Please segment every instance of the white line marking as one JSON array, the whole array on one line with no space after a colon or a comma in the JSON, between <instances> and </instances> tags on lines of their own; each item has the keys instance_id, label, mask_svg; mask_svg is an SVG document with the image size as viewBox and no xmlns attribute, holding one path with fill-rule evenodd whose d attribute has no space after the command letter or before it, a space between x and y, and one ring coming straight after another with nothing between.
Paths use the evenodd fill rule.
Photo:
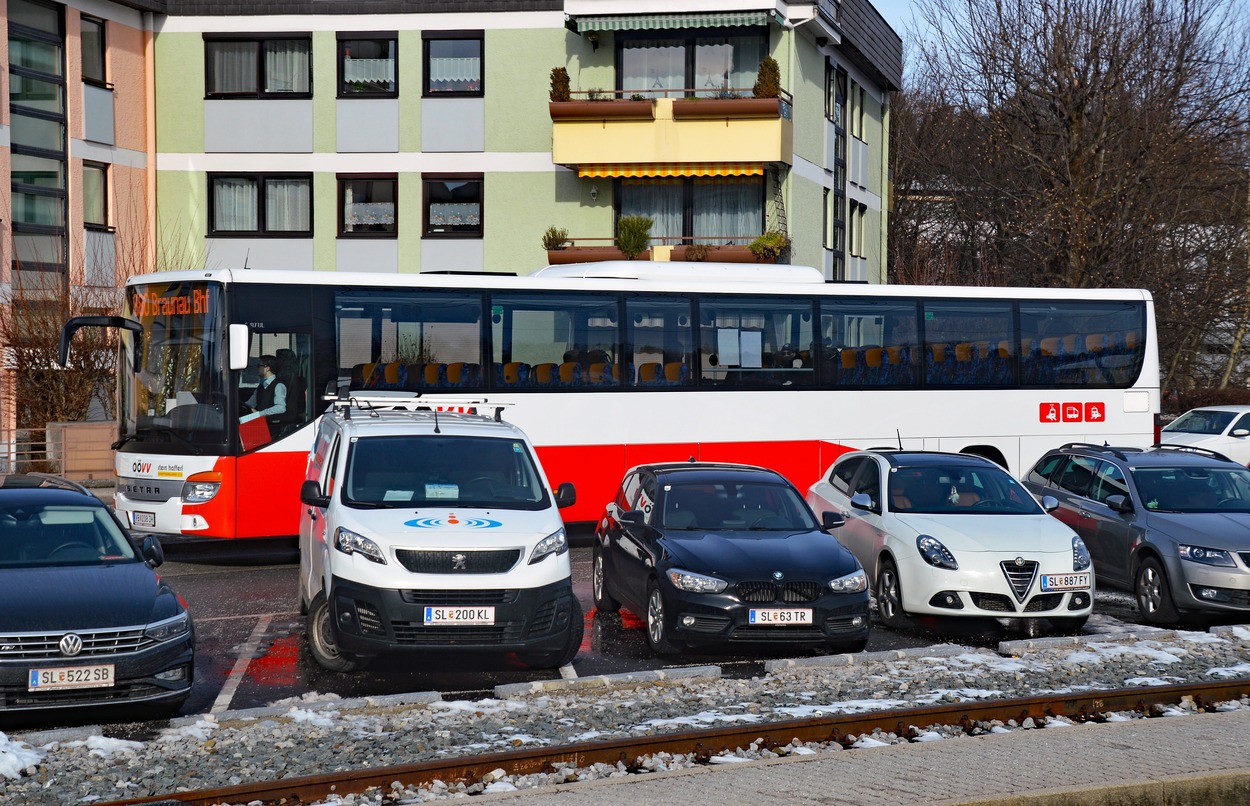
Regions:
<instances>
[{"instance_id":1,"label":"white line marking","mask_svg":"<svg viewBox=\"0 0 1250 806\"><path fill-rule=\"evenodd\" d=\"M209 712L214 714L223 712L227 710L251 660L258 650L261 638L267 630L271 621L270 616L262 616L258 621L242 650L240 655L212 706Z\"/></svg>"},{"instance_id":2,"label":"white line marking","mask_svg":"<svg viewBox=\"0 0 1250 806\"><path fill-rule=\"evenodd\" d=\"M262 618L271 619L279 617L294 617L299 615L297 611L230 615L214 617L193 617L196 624L211 622L228 621L240 621L250 619L258 619Z\"/></svg>"},{"instance_id":3,"label":"white line marking","mask_svg":"<svg viewBox=\"0 0 1250 806\"><path fill-rule=\"evenodd\" d=\"M577 679L578 677L577 673L572 663L569 663L559 668L559 671L563 679Z\"/></svg>"}]
</instances>

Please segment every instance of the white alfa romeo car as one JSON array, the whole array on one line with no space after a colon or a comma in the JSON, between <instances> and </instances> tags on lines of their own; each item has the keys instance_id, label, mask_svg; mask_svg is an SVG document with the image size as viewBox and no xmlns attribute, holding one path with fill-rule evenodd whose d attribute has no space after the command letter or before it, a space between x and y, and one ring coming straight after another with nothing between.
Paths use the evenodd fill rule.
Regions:
<instances>
[{"instance_id":1,"label":"white alfa romeo car","mask_svg":"<svg viewBox=\"0 0 1250 806\"><path fill-rule=\"evenodd\" d=\"M912 615L1047 619L1060 632L1079 632L1091 612L1095 582L1089 553L1079 535L1046 512L1058 502L1047 496L1041 506L1026 488L996 464L977 456L921 451L868 450L844 454L808 492L807 500L817 514L835 511L847 520L836 536L860 561L872 583L880 618L889 627L904 626Z\"/></svg>"}]
</instances>

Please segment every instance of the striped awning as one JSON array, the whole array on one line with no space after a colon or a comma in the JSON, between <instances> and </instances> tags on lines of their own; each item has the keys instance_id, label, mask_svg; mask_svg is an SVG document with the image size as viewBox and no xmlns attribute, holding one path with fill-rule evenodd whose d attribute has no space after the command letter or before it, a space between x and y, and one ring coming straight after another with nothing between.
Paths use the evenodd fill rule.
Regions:
<instances>
[{"instance_id":1,"label":"striped awning","mask_svg":"<svg viewBox=\"0 0 1250 806\"><path fill-rule=\"evenodd\" d=\"M578 177L652 177L725 176L749 176L764 175L764 165L757 163L663 163L659 164L586 164L578 167Z\"/></svg>"},{"instance_id":2,"label":"striped awning","mask_svg":"<svg viewBox=\"0 0 1250 806\"><path fill-rule=\"evenodd\" d=\"M770 12L762 11L735 11L679 14L578 16L570 19L578 33L589 31L613 31L758 26L767 25Z\"/></svg>"}]
</instances>

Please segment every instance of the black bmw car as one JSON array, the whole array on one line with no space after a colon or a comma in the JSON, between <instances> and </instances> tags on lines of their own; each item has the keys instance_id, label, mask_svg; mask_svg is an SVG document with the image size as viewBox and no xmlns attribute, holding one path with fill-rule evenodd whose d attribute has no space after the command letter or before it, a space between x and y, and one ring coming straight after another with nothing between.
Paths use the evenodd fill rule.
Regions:
<instances>
[{"instance_id":1,"label":"black bmw car","mask_svg":"<svg viewBox=\"0 0 1250 806\"><path fill-rule=\"evenodd\" d=\"M0 724L27 723L51 713L108 706L114 718L146 718L177 713L192 689L194 632L185 604L153 570L163 562L163 551L154 536L137 543L103 502L83 487L55 476L29 474L0 476Z\"/></svg>"},{"instance_id":2,"label":"black bmw car","mask_svg":"<svg viewBox=\"0 0 1250 806\"><path fill-rule=\"evenodd\" d=\"M593 591L597 609L611 613L623 606L645 618L648 642L654 651L664 655L694 644L781 642L841 651L862 651L869 637L869 600L866 577L857 559L830 534L842 519L832 512L819 522L795 487L777 472L757 467L715 463L674 463L638 466L628 471L616 496L597 525L593 551Z\"/></svg>"}]
</instances>

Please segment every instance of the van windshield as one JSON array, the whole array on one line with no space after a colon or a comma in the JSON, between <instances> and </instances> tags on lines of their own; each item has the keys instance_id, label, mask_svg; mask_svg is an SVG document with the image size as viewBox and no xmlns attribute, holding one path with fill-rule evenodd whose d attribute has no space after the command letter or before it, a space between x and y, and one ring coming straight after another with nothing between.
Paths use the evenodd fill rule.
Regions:
<instances>
[{"instance_id":1,"label":"van windshield","mask_svg":"<svg viewBox=\"0 0 1250 806\"><path fill-rule=\"evenodd\" d=\"M364 508L444 506L533 510L543 509L550 505L544 484L525 442L510 438L426 434L360 438L351 447L343 492L346 505Z\"/></svg>"}]
</instances>

